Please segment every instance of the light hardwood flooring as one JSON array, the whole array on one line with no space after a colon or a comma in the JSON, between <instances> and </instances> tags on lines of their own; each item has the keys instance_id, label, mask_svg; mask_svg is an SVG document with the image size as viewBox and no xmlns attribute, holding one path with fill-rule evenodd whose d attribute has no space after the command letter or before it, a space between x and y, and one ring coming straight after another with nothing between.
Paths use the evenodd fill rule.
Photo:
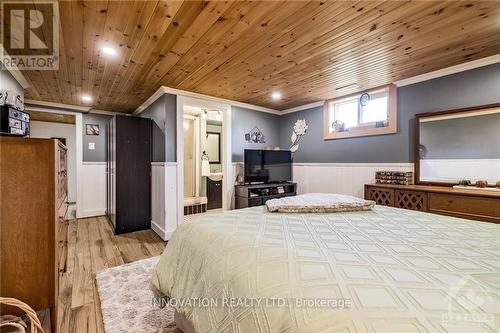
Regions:
<instances>
[{"instance_id":1,"label":"light hardwood flooring","mask_svg":"<svg viewBox=\"0 0 500 333\"><path fill-rule=\"evenodd\" d=\"M59 261L60 274L59 281L58 314L58 321L57 325L59 333L86 332L104 332L99 299L95 279L95 273L103 269L159 255L163 252L166 244L160 237L151 230L137 232L114 236L110 226L104 217L96 217L66 221L64 228L67 228L67 241L66 252ZM45 323L48 318L42 318Z\"/></svg>"}]
</instances>

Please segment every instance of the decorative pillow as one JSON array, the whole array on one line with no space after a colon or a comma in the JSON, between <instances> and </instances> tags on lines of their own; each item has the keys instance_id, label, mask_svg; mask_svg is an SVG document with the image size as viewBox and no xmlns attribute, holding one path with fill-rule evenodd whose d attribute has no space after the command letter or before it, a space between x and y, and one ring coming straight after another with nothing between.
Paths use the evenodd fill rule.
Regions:
<instances>
[{"instance_id":1,"label":"decorative pillow","mask_svg":"<svg viewBox=\"0 0 500 333\"><path fill-rule=\"evenodd\" d=\"M323 193L310 193L300 195L268 200L266 204L268 211L273 212L304 213L324 213L337 212L360 211L365 211L370 210L375 206L375 202L358 198L353 196L337 194Z\"/></svg>"}]
</instances>

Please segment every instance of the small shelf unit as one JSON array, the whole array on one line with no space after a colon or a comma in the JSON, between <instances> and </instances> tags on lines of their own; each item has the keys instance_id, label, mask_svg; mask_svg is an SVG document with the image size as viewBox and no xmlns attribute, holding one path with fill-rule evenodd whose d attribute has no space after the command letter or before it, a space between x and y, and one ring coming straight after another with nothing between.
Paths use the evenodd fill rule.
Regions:
<instances>
[{"instance_id":1,"label":"small shelf unit","mask_svg":"<svg viewBox=\"0 0 500 333\"><path fill-rule=\"evenodd\" d=\"M265 204L267 200L297 195L297 183L288 182L284 183L257 184L243 185L235 185L235 208L238 209L263 205Z\"/></svg>"}]
</instances>

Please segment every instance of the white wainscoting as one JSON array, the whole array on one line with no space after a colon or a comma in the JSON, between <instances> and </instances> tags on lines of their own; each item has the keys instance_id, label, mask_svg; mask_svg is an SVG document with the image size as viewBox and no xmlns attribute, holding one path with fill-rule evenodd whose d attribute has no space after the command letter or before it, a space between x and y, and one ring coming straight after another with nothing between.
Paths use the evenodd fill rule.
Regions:
<instances>
[{"instance_id":1,"label":"white wainscoting","mask_svg":"<svg viewBox=\"0 0 500 333\"><path fill-rule=\"evenodd\" d=\"M420 179L423 181L446 182L457 182L462 179L468 179L472 181L475 181L479 179L489 181L487 182L494 185L500 179L500 159L426 159L420 161Z\"/></svg>"},{"instance_id":2,"label":"white wainscoting","mask_svg":"<svg viewBox=\"0 0 500 333\"><path fill-rule=\"evenodd\" d=\"M151 228L164 240L168 240L171 236L177 227L177 163L169 162L151 162L152 167L151 178L152 183L151 190L151 211L152 215L151 220Z\"/></svg>"},{"instance_id":3,"label":"white wainscoting","mask_svg":"<svg viewBox=\"0 0 500 333\"><path fill-rule=\"evenodd\" d=\"M154 162L151 165L151 229L155 231L163 239L165 239L165 193L165 168L164 163Z\"/></svg>"},{"instance_id":4,"label":"white wainscoting","mask_svg":"<svg viewBox=\"0 0 500 333\"><path fill-rule=\"evenodd\" d=\"M364 184L375 182L375 172L383 170L398 171L413 171L414 167L413 163L294 163L292 169L294 182L298 182L298 194L319 192L330 193L339 193L364 198Z\"/></svg>"},{"instance_id":5,"label":"white wainscoting","mask_svg":"<svg viewBox=\"0 0 500 333\"><path fill-rule=\"evenodd\" d=\"M77 205L79 205L79 218L105 215L106 207L106 162L83 162L81 170L82 187L81 196L78 200Z\"/></svg>"}]
</instances>

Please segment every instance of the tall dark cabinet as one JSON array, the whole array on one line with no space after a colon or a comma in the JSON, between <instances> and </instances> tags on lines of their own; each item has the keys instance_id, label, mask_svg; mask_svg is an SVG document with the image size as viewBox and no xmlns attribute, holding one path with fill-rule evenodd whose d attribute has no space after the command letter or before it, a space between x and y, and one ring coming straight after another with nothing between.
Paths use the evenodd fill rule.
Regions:
<instances>
[{"instance_id":1,"label":"tall dark cabinet","mask_svg":"<svg viewBox=\"0 0 500 333\"><path fill-rule=\"evenodd\" d=\"M109 121L107 136L107 217L116 234L138 231L150 228L151 212L151 135L152 127L150 119L124 116L115 116Z\"/></svg>"}]
</instances>

